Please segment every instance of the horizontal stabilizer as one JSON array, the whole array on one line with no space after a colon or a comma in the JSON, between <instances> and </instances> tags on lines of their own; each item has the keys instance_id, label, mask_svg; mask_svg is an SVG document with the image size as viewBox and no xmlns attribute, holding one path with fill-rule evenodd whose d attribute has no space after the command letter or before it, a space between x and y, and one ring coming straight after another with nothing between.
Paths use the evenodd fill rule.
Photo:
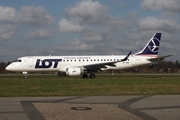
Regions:
<instances>
[{"instance_id":1,"label":"horizontal stabilizer","mask_svg":"<svg viewBox=\"0 0 180 120\"><path fill-rule=\"evenodd\" d=\"M165 59L167 57L174 56L172 55L165 55L167 56L156 57L158 58L153 58L147 59L150 61L161 61Z\"/></svg>"}]
</instances>

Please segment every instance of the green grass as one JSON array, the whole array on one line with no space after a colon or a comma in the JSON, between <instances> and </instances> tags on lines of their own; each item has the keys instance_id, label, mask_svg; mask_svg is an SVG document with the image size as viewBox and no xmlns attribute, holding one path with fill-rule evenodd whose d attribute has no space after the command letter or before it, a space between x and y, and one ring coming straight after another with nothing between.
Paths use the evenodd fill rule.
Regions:
<instances>
[{"instance_id":1,"label":"green grass","mask_svg":"<svg viewBox=\"0 0 180 120\"><path fill-rule=\"evenodd\" d=\"M99 75L94 79L83 79L79 77L67 77L65 76L59 77L55 75L29 75L27 79L25 79L20 75L0 75L0 97L4 97L31 96L86 96L109 95L163 95L180 94L180 75L112 75Z\"/></svg>"}]
</instances>

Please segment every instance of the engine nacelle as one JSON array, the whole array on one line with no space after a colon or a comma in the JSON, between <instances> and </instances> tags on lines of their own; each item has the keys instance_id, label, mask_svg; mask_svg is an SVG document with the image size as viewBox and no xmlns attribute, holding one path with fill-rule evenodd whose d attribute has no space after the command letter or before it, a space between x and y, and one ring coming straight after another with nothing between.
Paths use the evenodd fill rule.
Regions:
<instances>
[{"instance_id":1,"label":"engine nacelle","mask_svg":"<svg viewBox=\"0 0 180 120\"><path fill-rule=\"evenodd\" d=\"M66 75L71 76L76 76L81 75L82 71L81 68L77 67L70 67L66 69Z\"/></svg>"}]
</instances>

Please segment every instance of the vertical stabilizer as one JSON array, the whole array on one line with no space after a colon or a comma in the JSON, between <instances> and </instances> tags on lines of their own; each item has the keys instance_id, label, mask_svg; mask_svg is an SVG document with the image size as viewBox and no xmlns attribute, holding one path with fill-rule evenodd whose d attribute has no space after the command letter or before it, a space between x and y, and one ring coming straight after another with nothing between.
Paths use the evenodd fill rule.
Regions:
<instances>
[{"instance_id":1,"label":"vertical stabilizer","mask_svg":"<svg viewBox=\"0 0 180 120\"><path fill-rule=\"evenodd\" d=\"M155 33L153 36L142 50L142 51L139 52L133 55L144 55L157 57L158 55L159 47L160 45L161 33Z\"/></svg>"}]
</instances>

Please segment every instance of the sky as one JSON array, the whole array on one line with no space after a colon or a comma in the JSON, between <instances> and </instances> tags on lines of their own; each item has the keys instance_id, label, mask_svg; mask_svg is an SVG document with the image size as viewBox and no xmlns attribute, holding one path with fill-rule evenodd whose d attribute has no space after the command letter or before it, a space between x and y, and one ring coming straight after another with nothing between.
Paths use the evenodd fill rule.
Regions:
<instances>
[{"instance_id":1,"label":"sky","mask_svg":"<svg viewBox=\"0 0 180 120\"><path fill-rule=\"evenodd\" d=\"M176 61L180 59L180 16L180 0L132 0L134 1L126 0L68 0L64 1L60 0L29 0L31 1L23 0L17 0L14 2L7 0L0 0L0 61L3 62L13 61L20 57L25 56L65 55L121 55L121 54L125 55L132 51L132 54L142 50L148 41L157 31L162 33L160 50L159 51L159 56L170 55L174 55L166 60Z\"/></svg>"}]
</instances>

